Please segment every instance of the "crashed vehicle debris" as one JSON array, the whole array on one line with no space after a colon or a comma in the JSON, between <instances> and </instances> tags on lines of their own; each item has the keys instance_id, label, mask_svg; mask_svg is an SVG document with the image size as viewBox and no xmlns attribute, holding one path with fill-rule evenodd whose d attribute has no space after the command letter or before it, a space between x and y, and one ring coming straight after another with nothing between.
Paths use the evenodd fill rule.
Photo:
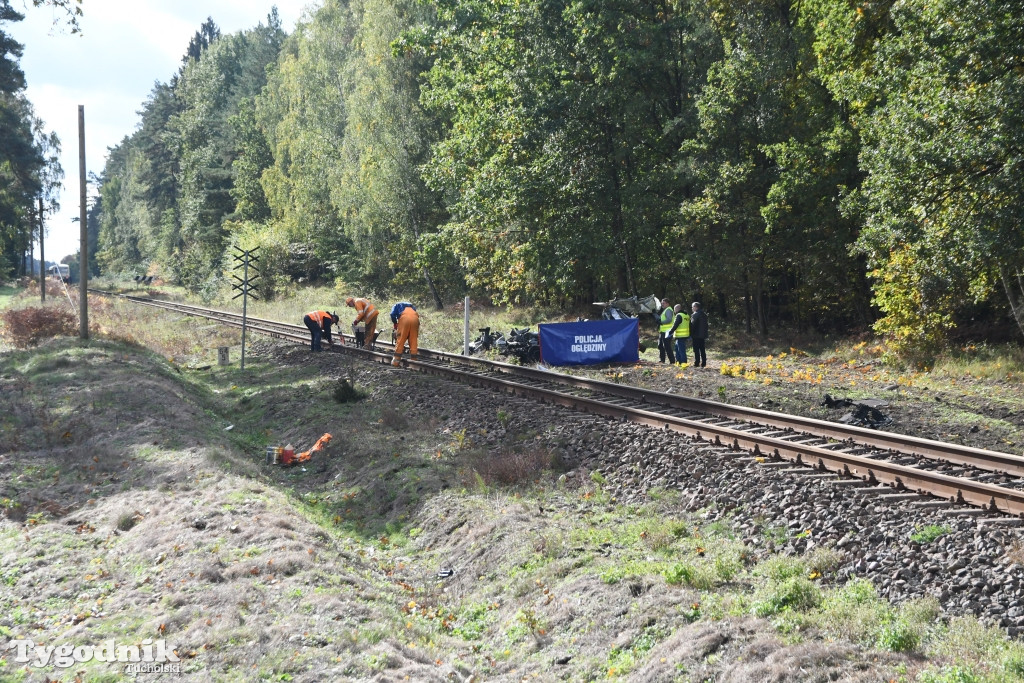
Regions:
<instances>
[{"instance_id":1,"label":"crashed vehicle debris","mask_svg":"<svg viewBox=\"0 0 1024 683\"><path fill-rule=\"evenodd\" d=\"M541 359L539 339L539 334L526 328L520 329L512 328L507 337L499 332L491 332L491 328L481 328L479 337L469 345L469 354L496 349L502 356L512 356L521 364L539 363Z\"/></svg>"},{"instance_id":2,"label":"crashed vehicle debris","mask_svg":"<svg viewBox=\"0 0 1024 683\"><path fill-rule=\"evenodd\" d=\"M602 307L601 317L605 320L622 320L632 318L638 318L647 313L657 322L661 299L653 294L643 298L637 297L615 298L607 302L594 302L594 305ZM643 353L647 347L645 343L639 342L639 352Z\"/></svg>"},{"instance_id":3,"label":"crashed vehicle debris","mask_svg":"<svg viewBox=\"0 0 1024 683\"><path fill-rule=\"evenodd\" d=\"M821 405L829 409L853 408L853 410L840 417L835 421L847 424L877 429L887 425L892 422L891 418L878 409L889 406L886 401L871 398L865 399L835 398L826 392Z\"/></svg>"},{"instance_id":4,"label":"crashed vehicle debris","mask_svg":"<svg viewBox=\"0 0 1024 683\"><path fill-rule=\"evenodd\" d=\"M494 349L504 356L512 356L521 364L532 364L541 362L540 337L538 332L531 331L527 328L519 329L513 328L506 336L499 332L492 332L490 328L479 328L480 336L469 344L469 355ZM623 320L639 317L645 313L655 317L660 306L660 299L654 294L647 297L633 297L615 298L607 302L595 302L595 305L602 307L601 320ZM644 350L644 345L640 343L640 351ZM581 317L577 322L585 322Z\"/></svg>"},{"instance_id":5,"label":"crashed vehicle debris","mask_svg":"<svg viewBox=\"0 0 1024 683\"><path fill-rule=\"evenodd\" d=\"M594 305L602 307L601 319L610 320L620 320L630 318L637 318L644 314L655 316L660 308L660 299L654 294L644 298L636 297L616 298L606 302L594 302Z\"/></svg>"}]
</instances>

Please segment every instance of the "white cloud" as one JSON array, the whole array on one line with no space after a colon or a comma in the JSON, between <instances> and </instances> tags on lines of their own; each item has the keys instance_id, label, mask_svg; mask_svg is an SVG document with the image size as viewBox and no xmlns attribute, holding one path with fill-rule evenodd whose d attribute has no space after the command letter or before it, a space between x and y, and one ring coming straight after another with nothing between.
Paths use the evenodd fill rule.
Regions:
<instances>
[{"instance_id":1,"label":"white cloud","mask_svg":"<svg viewBox=\"0 0 1024 683\"><path fill-rule=\"evenodd\" d=\"M224 35L265 23L272 6L276 5L285 31L291 32L307 7L316 8L317 0L99 0L83 4L82 35L70 35L61 28L62 17L45 8L20 8L18 1L11 4L26 15L25 21L3 27L25 46L21 62L28 84L26 94L48 130L56 131L62 142L62 165L66 174L60 212L49 219L46 252L48 260L57 260L78 250L79 225L70 221L79 215L78 104L85 107L86 151L87 171L101 173L108 148L114 146L138 127L138 113L157 81L166 82L175 74L192 37L206 19L210 16Z\"/></svg>"}]
</instances>

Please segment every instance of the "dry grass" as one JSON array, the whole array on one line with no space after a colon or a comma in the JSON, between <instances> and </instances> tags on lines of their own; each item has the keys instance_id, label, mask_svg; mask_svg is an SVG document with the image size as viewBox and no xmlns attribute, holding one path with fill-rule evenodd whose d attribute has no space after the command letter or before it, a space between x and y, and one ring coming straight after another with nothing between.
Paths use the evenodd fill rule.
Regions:
<instances>
[{"instance_id":1,"label":"dry grass","mask_svg":"<svg viewBox=\"0 0 1024 683\"><path fill-rule=\"evenodd\" d=\"M481 478L487 485L502 485L506 486L536 483L545 471L550 469L552 464L552 453L546 448L524 447L503 447L497 453L485 452L471 452L467 458L467 466Z\"/></svg>"},{"instance_id":2,"label":"dry grass","mask_svg":"<svg viewBox=\"0 0 1024 683\"><path fill-rule=\"evenodd\" d=\"M1006 557L1014 564L1024 565L1024 542L1018 539L1014 539L1006 553Z\"/></svg>"},{"instance_id":3,"label":"dry grass","mask_svg":"<svg viewBox=\"0 0 1024 683\"><path fill-rule=\"evenodd\" d=\"M5 310L0 316L3 326L3 337L18 348L25 348L56 336L71 336L77 332L77 319L67 308L55 307L30 307Z\"/></svg>"},{"instance_id":4,"label":"dry grass","mask_svg":"<svg viewBox=\"0 0 1024 683\"><path fill-rule=\"evenodd\" d=\"M402 431L408 427L409 422L404 412L398 410L389 406L381 408L380 415L380 424L387 429L395 431Z\"/></svg>"}]
</instances>

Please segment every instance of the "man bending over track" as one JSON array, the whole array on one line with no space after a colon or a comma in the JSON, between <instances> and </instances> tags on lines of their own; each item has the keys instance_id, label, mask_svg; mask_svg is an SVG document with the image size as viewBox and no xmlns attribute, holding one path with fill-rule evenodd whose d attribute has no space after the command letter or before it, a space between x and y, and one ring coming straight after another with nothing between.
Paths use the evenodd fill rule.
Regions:
<instances>
[{"instance_id":1,"label":"man bending over track","mask_svg":"<svg viewBox=\"0 0 1024 683\"><path fill-rule=\"evenodd\" d=\"M377 323L378 311L374 305L364 298L358 298L348 297L345 302L348 307L352 307L356 309L357 314L352 324L354 331L360 322L365 323L364 341L363 344L373 349L374 335Z\"/></svg>"},{"instance_id":2,"label":"man bending over track","mask_svg":"<svg viewBox=\"0 0 1024 683\"><path fill-rule=\"evenodd\" d=\"M321 332L323 337L327 341L328 345L333 346L331 334L331 326L339 323L339 316L335 313L331 313L324 311L315 311L304 315L303 322L310 331L311 335L311 351L316 352L321 351Z\"/></svg>"},{"instance_id":3,"label":"man bending over track","mask_svg":"<svg viewBox=\"0 0 1024 683\"><path fill-rule=\"evenodd\" d=\"M389 314L397 332L397 339L395 343L392 365L398 367L400 363L406 342L408 341L410 357L415 360L418 353L418 342L419 318L414 306L408 302L399 302L394 305Z\"/></svg>"}]
</instances>

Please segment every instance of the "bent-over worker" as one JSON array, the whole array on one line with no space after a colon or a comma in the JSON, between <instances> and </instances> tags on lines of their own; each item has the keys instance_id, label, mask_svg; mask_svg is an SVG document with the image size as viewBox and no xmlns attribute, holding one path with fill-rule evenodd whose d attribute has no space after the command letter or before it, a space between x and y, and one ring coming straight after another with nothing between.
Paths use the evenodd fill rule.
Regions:
<instances>
[{"instance_id":1,"label":"bent-over worker","mask_svg":"<svg viewBox=\"0 0 1024 683\"><path fill-rule=\"evenodd\" d=\"M397 334L394 350L393 366L399 366L406 342L408 341L410 357L414 359L418 353L418 341L419 319L417 311L411 303L403 301L395 304L391 310L390 317L395 327Z\"/></svg>"},{"instance_id":2,"label":"bent-over worker","mask_svg":"<svg viewBox=\"0 0 1024 683\"><path fill-rule=\"evenodd\" d=\"M331 335L331 326L339 323L339 316L335 313L330 313L326 311L316 311L306 314L303 319L303 322L310 331L311 335L311 351L315 352L323 350L320 347L321 336L327 341L328 345L334 346Z\"/></svg>"},{"instance_id":3,"label":"bent-over worker","mask_svg":"<svg viewBox=\"0 0 1024 683\"><path fill-rule=\"evenodd\" d=\"M364 298L358 298L348 297L345 302L348 307L352 307L356 309L357 314L352 324L354 329L361 323L365 323L365 328L363 345L367 345L372 348L374 340L374 335L376 328L378 312L374 305Z\"/></svg>"}]
</instances>

